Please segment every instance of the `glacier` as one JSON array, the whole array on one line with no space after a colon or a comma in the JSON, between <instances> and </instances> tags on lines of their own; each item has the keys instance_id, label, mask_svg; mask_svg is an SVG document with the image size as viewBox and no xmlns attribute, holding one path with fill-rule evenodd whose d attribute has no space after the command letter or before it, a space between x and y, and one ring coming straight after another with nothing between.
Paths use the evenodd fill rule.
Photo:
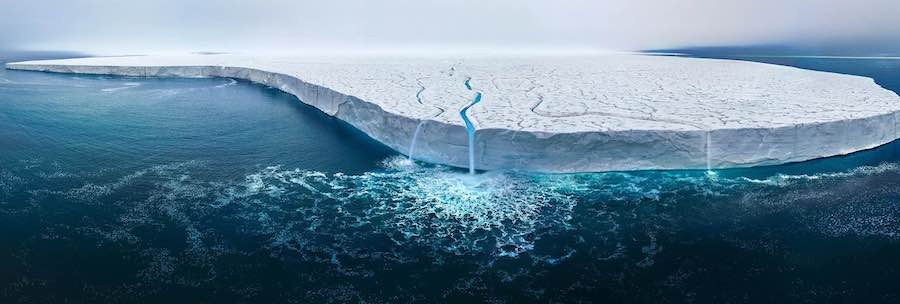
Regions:
<instances>
[{"instance_id":1,"label":"glacier","mask_svg":"<svg viewBox=\"0 0 900 304\"><path fill-rule=\"evenodd\" d=\"M426 57L359 56L355 57L218 54L165 55L102 57L6 63L8 69L69 73L102 74L146 77L224 77L246 80L277 88L320 110L346 122L393 149L421 161L479 170L516 170L554 173L667 169L712 169L782 164L850 153L883 145L899 137L900 96L879 86L870 78L743 61L612 53L591 55L562 55L470 56L454 58Z\"/></svg>"}]
</instances>

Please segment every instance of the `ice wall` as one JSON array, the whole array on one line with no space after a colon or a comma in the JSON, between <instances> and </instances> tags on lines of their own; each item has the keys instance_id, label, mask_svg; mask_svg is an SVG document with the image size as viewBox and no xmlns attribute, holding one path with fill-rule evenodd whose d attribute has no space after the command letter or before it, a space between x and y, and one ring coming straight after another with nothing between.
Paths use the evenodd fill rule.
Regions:
<instances>
[{"instance_id":1,"label":"ice wall","mask_svg":"<svg viewBox=\"0 0 900 304\"><path fill-rule=\"evenodd\" d=\"M303 102L345 121L400 153L414 153L415 159L461 167L470 166L467 124L456 111L467 107L466 115L475 134L473 163L477 169L504 169L549 172L573 172L652 169L701 169L769 165L844 154L881 145L896 139L900 97L867 78L738 61L631 55L611 55L580 57L449 58L439 59L405 58L318 58L218 55L186 55L89 58L11 63L6 68L53 72L159 77L225 77L243 79L277 88L298 97ZM472 105L473 90L460 84L476 83L481 102Z\"/></svg>"}]
</instances>

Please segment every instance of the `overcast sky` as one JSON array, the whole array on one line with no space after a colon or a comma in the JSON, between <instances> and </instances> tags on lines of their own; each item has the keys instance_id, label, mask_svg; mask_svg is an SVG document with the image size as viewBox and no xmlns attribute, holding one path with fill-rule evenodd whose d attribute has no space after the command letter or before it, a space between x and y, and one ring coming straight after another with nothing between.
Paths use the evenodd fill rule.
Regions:
<instances>
[{"instance_id":1,"label":"overcast sky","mask_svg":"<svg viewBox=\"0 0 900 304\"><path fill-rule=\"evenodd\" d=\"M670 0L542 0L382 0L322 0L318 1L258 0L0 0L0 49L65 50L110 53L146 53L172 51L260 51L402 49L612 49L627 50L709 45L765 44L791 42L816 43L859 41L890 43L900 40L900 0Z\"/></svg>"}]
</instances>

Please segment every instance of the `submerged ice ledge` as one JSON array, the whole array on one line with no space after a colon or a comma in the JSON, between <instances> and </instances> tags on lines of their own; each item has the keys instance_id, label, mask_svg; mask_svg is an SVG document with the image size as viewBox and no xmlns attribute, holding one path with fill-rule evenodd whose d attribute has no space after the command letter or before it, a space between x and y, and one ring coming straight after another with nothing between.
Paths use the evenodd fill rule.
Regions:
<instances>
[{"instance_id":1,"label":"submerged ice ledge","mask_svg":"<svg viewBox=\"0 0 900 304\"><path fill-rule=\"evenodd\" d=\"M899 137L900 97L868 78L739 61L619 54L583 56L518 56L502 58L453 58L443 59L368 57L351 58L250 56L219 54L209 55L106 57L8 63L8 69L71 73L174 77L226 77L243 79L277 88L298 97L301 101L350 124L397 151L414 154L415 159L461 167L470 166L470 146L474 148L473 163L476 169L503 169L548 172L574 172L653 169L703 169L770 165L844 154L885 144ZM477 87L481 99L474 104L472 86ZM469 136L467 125L474 129L477 136Z\"/></svg>"}]
</instances>

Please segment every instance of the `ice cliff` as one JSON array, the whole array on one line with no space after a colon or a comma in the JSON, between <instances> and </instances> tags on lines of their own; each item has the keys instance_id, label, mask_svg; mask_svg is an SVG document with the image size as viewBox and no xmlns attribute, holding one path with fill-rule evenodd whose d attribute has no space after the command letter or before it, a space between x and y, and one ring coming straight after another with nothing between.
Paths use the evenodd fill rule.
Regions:
<instances>
[{"instance_id":1,"label":"ice cliff","mask_svg":"<svg viewBox=\"0 0 900 304\"><path fill-rule=\"evenodd\" d=\"M299 100L348 123L395 150L422 161L482 169L504 169L549 172L573 172L654 169L700 169L770 165L844 154L885 144L899 137L900 97L867 78L750 62L625 54L586 56L537 56L446 58L404 58L370 57L347 58L234 55L204 55L107 57L9 63L6 68L53 72L164 77L225 77L243 79L274 87L296 96ZM474 140L470 159L470 134Z\"/></svg>"}]
</instances>

